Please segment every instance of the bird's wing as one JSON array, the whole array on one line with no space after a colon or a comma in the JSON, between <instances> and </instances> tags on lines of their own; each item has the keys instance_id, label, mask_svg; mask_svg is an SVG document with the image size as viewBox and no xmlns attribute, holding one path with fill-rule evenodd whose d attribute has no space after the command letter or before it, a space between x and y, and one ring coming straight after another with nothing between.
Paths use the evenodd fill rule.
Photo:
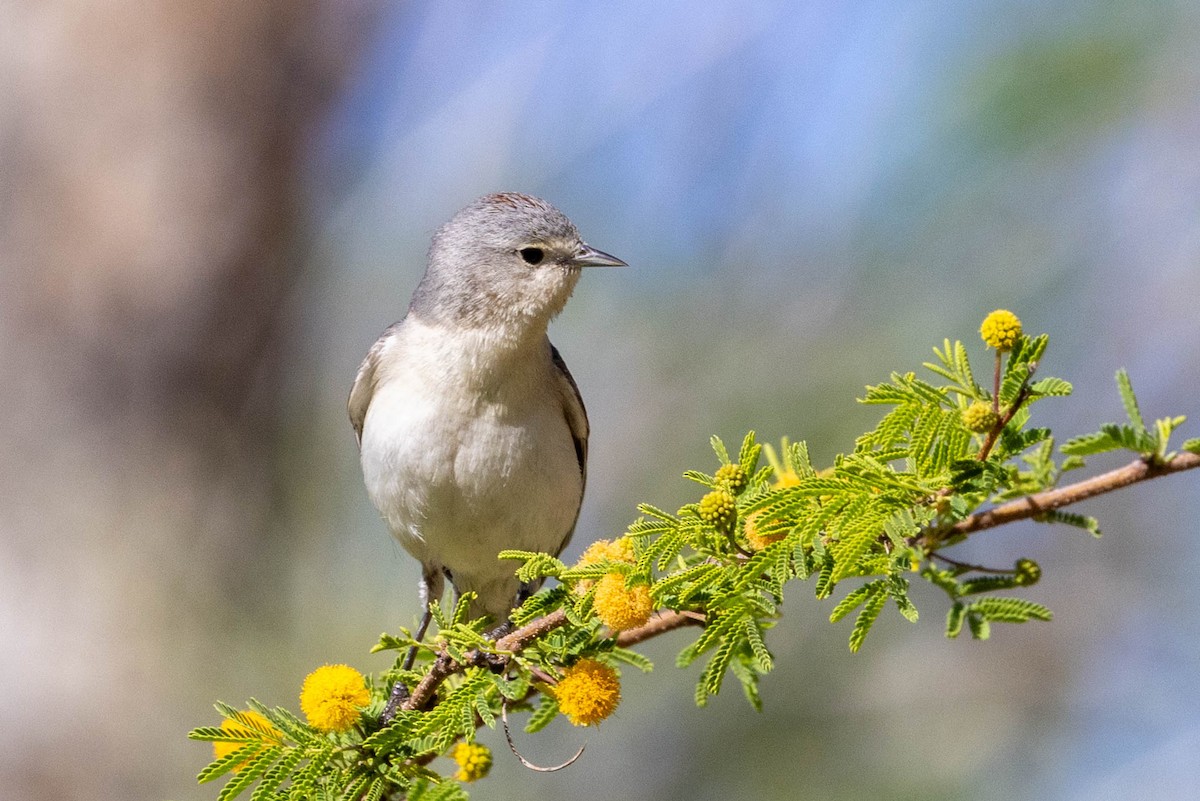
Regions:
<instances>
[{"instance_id":1,"label":"bird's wing","mask_svg":"<svg viewBox=\"0 0 1200 801\"><path fill-rule=\"evenodd\" d=\"M555 370L556 383L563 406L565 416L572 436L581 478L581 493L575 517L570 528L565 532L562 540L555 554L561 553L572 537L582 504L582 490L586 485L587 472L586 465L587 459L588 439L590 431L585 407L577 385L557 349L551 344L551 355Z\"/></svg>"},{"instance_id":2,"label":"bird's wing","mask_svg":"<svg viewBox=\"0 0 1200 801\"><path fill-rule=\"evenodd\" d=\"M588 439L590 431L585 407L577 385L558 350L551 344L551 354L553 363L556 369L556 380L560 396L563 402L565 416L572 435L581 477L586 484L586 470Z\"/></svg>"},{"instance_id":3,"label":"bird's wing","mask_svg":"<svg viewBox=\"0 0 1200 801\"><path fill-rule=\"evenodd\" d=\"M351 423L355 431L357 441L361 445L362 433L366 415L378 382L378 368L382 354L401 323L397 322L387 328L371 347L359 368L348 398L348 411Z\"/></svg>"}]
</instances>

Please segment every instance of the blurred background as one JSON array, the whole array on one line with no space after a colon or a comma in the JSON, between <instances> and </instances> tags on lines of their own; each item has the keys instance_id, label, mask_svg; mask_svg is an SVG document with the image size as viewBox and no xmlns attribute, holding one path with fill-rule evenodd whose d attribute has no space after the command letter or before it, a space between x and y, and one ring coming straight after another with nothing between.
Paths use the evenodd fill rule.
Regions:
<instances>
[{"instance_id":1,"label":"blurred background","mask_svg":"<svg viewBox=\"0 0 1200 801\"><path fill-rule=\"evenodd\" d=\"M367 654L378 633L415 620L417 572L366 500L343 402L366 347L405 310L433 230L475 195L504 188L539 194L568 212L589 242L630 262L630 269L588 272L551 333L584 392L593 424L588 495L569 559L595 538L620 534L642 500L671 509L698 496L681 471L713 468L708 436L806 439L825 465L878 415L853 401L892 370L918 369L944 337L962 338L982 360L978 321L1001 306L1052 338L1043 372L1073 381L1076 397L1039 404L1041 419L1066 438L1121 416L1112 373L1127 366L1149 417L1191 413L1184 436L1200 436L1200 6L1183 0L926 2L388 3L359 0L124 2L0 0L0 656L0 785L10 799L215 799L218 788L193 783L211 750L185 733L218 720L211 703L256 698L295 709L302 677L325 661L379 671L390 659ZM623 707L597 731L555 724L550 737L517 736L528 757L553 764L588 742L585 758L560 774L531 774L509 758L498 732L484 732L498 765L474 798L841 799L1194 799L1200 791L1200 626L1195 615L1200 476L1188 474L1143 484L1078 508L1101 518L1106 538L1028 524L980 534L961 556L1003 566L1024 555L1041 561L1046 579L1026 594L1056 610L1054 623L995 628L988 644L944 639L944 598L918 590L919 624L888 613L858 655L802 585L769 641L779 660L757 715L730 684L706 711L693 707L691 681L672 666L684 635L652 643L656 674L626 673ZM1093 459L1093 473L1125 462Z\"/></svg>"}]
</instances>

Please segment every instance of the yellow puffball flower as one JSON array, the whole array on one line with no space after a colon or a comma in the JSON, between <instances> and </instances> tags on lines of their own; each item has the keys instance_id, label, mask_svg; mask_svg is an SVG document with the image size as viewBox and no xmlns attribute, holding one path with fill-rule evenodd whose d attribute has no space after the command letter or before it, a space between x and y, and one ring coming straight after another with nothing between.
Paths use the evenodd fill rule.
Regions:
<instances>
[{"instance_id":1,"label":"yellow puffball flower","mask_svg":"<svg viewBox=\"0 0 1200 801\"><path fill-rule=\"evenodd\" d=\"M980 329L981 336L985 343L1001 352L1006 352L1012 349L1022 334L1022 328L1021 323L1017 316L1008 310L1001 309L992 312L985 317Z\"/></svg>"},{"instance_id":2,"label":"yellow puffball flower","mask_svg":"<svg viewBox=\"0 0 1200 801\"><path fill-rule=\"evenodd\" d=\"M777 489L783 489L798 486L801 480L798 474L789 469L785 469L776 473L774 481L772 483L772 488Z\"/></svg>"},{"instance_id":3,"label":"yellow puffball flower","mask_svg":"<svg viewBox=\"0 0 1200 801\"><path fill-rule=\"evenodd\" d=\"M625 575L617 573L610 573L601 578L597 583L594 599L594 609L601 621L614 631L621 631L644 625L648 620L653 610L649 587L643 584L627 587Z\"/></svg>"},{"instance_id":4,"label":"yellow puffball flower","mask_svg":"<svg viewBox=\"0 0 1200 801\"><path fill-rule=\"evenodd\" d=\"M786 535L787 531L779 528L771 530L771 526L780 522L775 519L764 524L761 519L766 510L761 509L747 516L744 525L744 532L748 543L753 551L762 550L770 545L783 539Z\"/></svg>"},{"instance_id":5,"label":"yellow puffball flower","mask_svg":"<svg viewBox=\"0 0 1200 801\"><path fill-rule=\"evenodd\" d=\"M361 715L361 708L369 703L370 697L363 675L353 668L343 664L322 666L308 675L304 682L300 697L300 705L310 724L320 731L329 732L346 732L357 723Z\"/></svg>"},{"instance_id":6,"label":"yellow puffball flower","mask_svg":"<svg viewBox=\"0 0 1200 801\"><path fill-rule=\"evenodd\" d=\"M455 780L462 782L471 782L484 778L489 772L493 762L492 753L488 747L479 743L460 742L452 750L450 756L457 763L458 768L454 775Z\"/></svg>"},{"instance_id":7,"label":"yellow puffball flower","mask_svg":"<svg viewBox=\"0 0 1200 801\"><path fill-rule=\"evenodd\" d=\"M575 566L582 567L600 563L605 560L631 563L635 561L632 544L628 537L621 537L614 541L603 539L593 542L584 552Z\"/></svg>"},{"instance_id":8,"label":"yellow puffball flower","mask_svg":"<svg viewBox=\"0 0 1200 801\"><path fill-rule=\"evenodd\" d=\"M632 540L628 537L621 537L613 541L603 539L595 541L585 550L576 564L576 568L598 564L604 561L614 561L632 564L636 561L633 549ZM582 579L575 583L575 591L581 595L586 593L595 581L591 579Z\"/></svg>"},{"instance_id":9,"label":"yellow puffball flower","mask_svg":"<svg viewBox=\"0 0 1200 801\"><path fill-rule=\"evenodd\" d=\"M595 660L586 658L567 668L553 691L560 710L574 726L594 726L612 714L620 702L620 684L618 676L614 669Z\"/></svg>"},{"instance_id":10,"label":"yellow puffball flower","mask_svg":"<svg viewBox=\"0 0 1200 801\"><path fill-rule=\"evenodd\" d=\"M260 737L266 742L273 745L282 745L282 734L261 714L252 710L244 710L243 714L254 722L269 730L271 734L263 734L260 730L250 728L235 720L226 718L220 726L222 730L234 735L247 735L256 739ZM214 759L220 759L243 747L247 743L213 741ZM234 773L239 770L246 764L243 762L233 768Z\"/></svg>"}]
</instances>

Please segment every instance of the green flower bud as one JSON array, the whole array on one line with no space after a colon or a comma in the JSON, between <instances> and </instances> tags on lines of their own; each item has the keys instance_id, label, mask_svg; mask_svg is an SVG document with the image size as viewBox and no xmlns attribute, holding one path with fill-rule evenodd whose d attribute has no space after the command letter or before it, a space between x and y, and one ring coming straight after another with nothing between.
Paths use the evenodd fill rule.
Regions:
<instances>
[{"instance_id":1,"label":"green flower bud","mask_svg":"<svg viewBox=\"0 0 1200 801\"><path fill-rule=\"evenodd\" d=\"M978 401L973 403L962 412L962 420L964 427L973 432L982 433L990 431L999 421L999 417L988 403Z\"/></svg>"},{"instance_id":2,"label":"green flower bud","mask_svg":"<svg viewBox=\"0 0 1200 801\"><path fill-rule=\"evenodd\" d=\"M732 494L739 494L746 486L748 482L748 477L746 472L739 464L727 464L719 468L714 477L718 484L724 484Z\"/></svg>"},{"instance_id":3,"label":"green flower bud","mask_svg":"<svg viewBox=\"0 0 1200 801\"><path fill-rule=\"evenodd\" d=\"M1041 576L1041 570L1040 566L1036 561L1026 558L1018 559L1015 565L1015 577L1019 585L1024 586L1029 586L1037 583Z\"/></svg>"},{"instance_id":4,"label":"green flower bud","mask_svg":"<svg viewBox=\"0 0 1200 801\"><path fill-rule=\"evenodd\" d=\"M723 489L719 489L709 493L702 498L699 504L699 514L702 520L721 530L728 530L732 525L736 516L736 509L734 499L731 493Z\"/></svg>"}]
</instances>

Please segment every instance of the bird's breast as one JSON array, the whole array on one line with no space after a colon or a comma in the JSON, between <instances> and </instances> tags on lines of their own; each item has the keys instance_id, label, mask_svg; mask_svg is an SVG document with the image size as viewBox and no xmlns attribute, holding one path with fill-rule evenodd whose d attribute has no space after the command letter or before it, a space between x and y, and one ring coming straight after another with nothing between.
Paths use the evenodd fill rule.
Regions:
<instances>
[{"instance_id":1,"label":"bird's breast","mask_svg":"<svg viewBox=\"0 0 1200 801\"><path fill-rule=\"evenodd\" d=\"M556 552L572 528L582 497L583 482L561 399L552 389L552 364L539 351L516 367L481 377L476 368L487 360L462 355L457 365L429 361L429 349L418 358L405 360L404 368L384 375L367 410L361 446L362 465L368 493L387 521L394 536L423 563L445 566L460 574L479 561L479 554L514 548ZM505 562L496 568L511 572L512 566Z\"/></svg>"}]
</instances>

